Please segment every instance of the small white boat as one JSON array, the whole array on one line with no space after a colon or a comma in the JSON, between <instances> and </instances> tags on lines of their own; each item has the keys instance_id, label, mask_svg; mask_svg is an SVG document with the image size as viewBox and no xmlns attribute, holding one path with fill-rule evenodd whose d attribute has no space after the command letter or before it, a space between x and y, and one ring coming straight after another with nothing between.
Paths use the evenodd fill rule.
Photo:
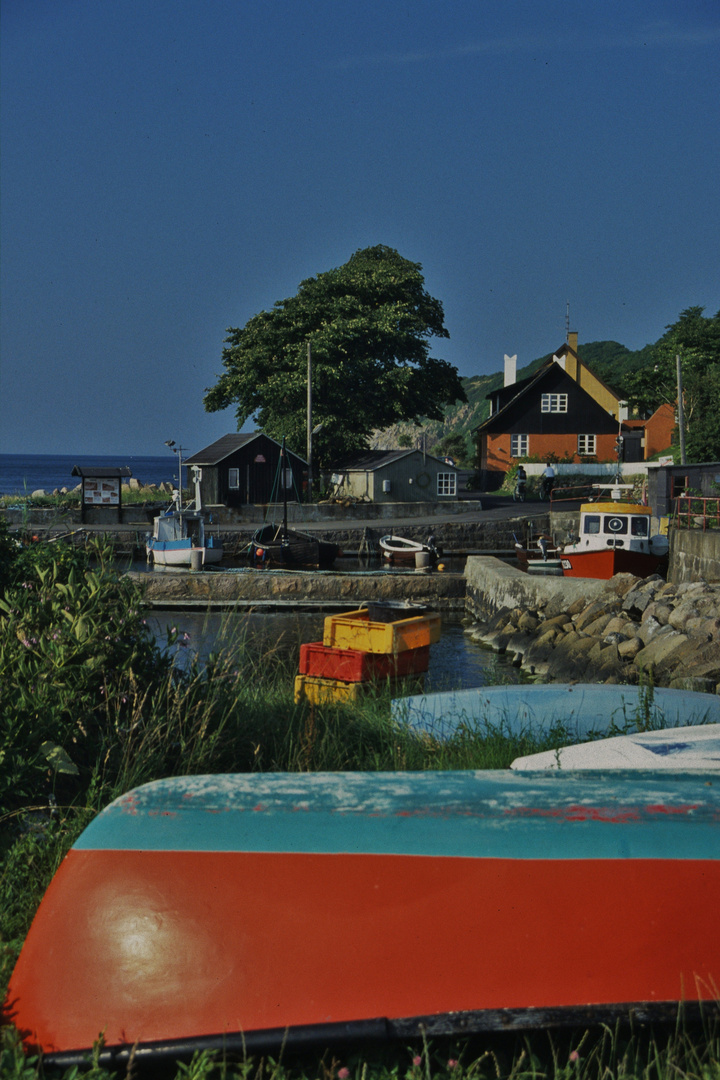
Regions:
<instances>
[{"instance_id":1,"label":"small white boat","mask_svg":"<svg viewBox=\"0 0 720 1080\"><path fill-rule=\"evenodd\" d=\"M430 563L435 563L442 554L441 550L435 545L434 536L430 536L425 544L395 535L389 534L380 538L379 543L382 557L390 563L415 563L417 555L425 554L430 556Z\"/></svg>"},{"instance_id":2,"label":"small white boat","mask_svg":"<svg viewBox=\"0 0 720 1080\"><path fill-rule=\"evenodd\" d=\"M720 771L720 722L706 725L640 732L571 745L514 759L510 767L515 770L549 770L638 769L684 771L696 769Z\"/></svg>"},{"instance_id":3,"label":"small white boat","mask_svg":"<svg viewBox=\"0 0 720 1080\"><path fill-rule=\"evenodd\" d=\"M202 566L219 563L224 555L221 537L207 533L205 517L202 507L200 491L201 470L193 465L193 477L195 485L195 501L188 508L182 509L180 491L174 491L172 506L163 514L154 518L153 533L146 536L146 548L147 560L159 566L190 567L193 562L193 552L200 552L200 562Z\"/></svg>"}]
</instances>

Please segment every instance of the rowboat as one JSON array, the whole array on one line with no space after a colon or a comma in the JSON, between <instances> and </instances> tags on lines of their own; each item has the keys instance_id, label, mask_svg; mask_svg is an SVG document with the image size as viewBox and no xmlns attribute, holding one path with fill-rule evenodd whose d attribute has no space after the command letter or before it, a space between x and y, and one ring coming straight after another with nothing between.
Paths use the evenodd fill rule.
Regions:
<instances>
[{"instance_id":1,"label":"rowboat","mask_svg":"<svg viewBox=\"0 0 720 1080\"><path fill-rule=\"evenodd\" d=\"M416 564L418 556L426 556L430 565L436 563L442 552L435 544L433 535L429 537L427 543L422 543L395 535L389 534L380 538L379 545L383 559L391 563L407 563Z\"/></svg>"},{"instance_id":2,"label":"rowboat","mask_svg":"<svg viewBox=\"0 0 720 1080\"><path fill-rule=\"evenodd\" d=\"M667 728L720 721L720 696L674 689L605 684L554 683L546 685L532 684L481 687L394 698L391 704L391 716L394 721L415 731L442 739L452 737L461 728L484 731L495 729L511 735L527 732L546 732L559 727L573 740L586 739L594 734L625 733L641 728Z\"/></svg>"},{"instance_id":3,"label":"rowboat","mask_svg":"<svg viewBox=\"0 0 720 1080\"><path fill-rule=\"evenodd\" d=\"M102 1062L186 1057L203 1048L254 1053L351 1039L428 1035L611 1021L632 1013L640 1020L669 1019L683 1002L685 1017L712 1008L720 978L720 931L716 914L720 886L720 789L716 774L517 772L238 774L165 779L131 791L107 807L81 835L61 865L38 910L10 982L5 1013L50 1065L78 1064L103 1031Z\"/></svg>"},{"instance_id":4,"label":"rowboat","mask_svg":"<svg viewBox=\"0 0 720 1080\"><path fill-rule=\"evenodd\" d=\"M568 770L609 769L671 769L675 771L693 769L720 771L720 722L703 726L639 732L562 747L556 750L519 757L512 762L511 769L564 769Z\"/></svg>"},{"instance_id":5,"label":"rowboat","mask_svg":"<svg viewBox=\"0 0 720 1080\"><path fill-rule=\"evenodd\" d=\"M270 523L257 530L253 536L250 546L251 561L256 565L264 565L293 568L331 568L339 552L339 546L332 542L323 540L303 531L289 529L286 523L280 526Z\"/></svg>"},{"instance_id":6,"label":"rowboat","mask_svg":"<svg viewBox=\"0 0 720 1080\"><path fill-rule=\"evenodd\" d=\"M249 546L250 561L255 566L273 566L282 568L313 569L330 569L339 553L339 547L336 543L322 540L302 530L288 528L287 483L292 480L292 471L286 467L286 443L284 437L282 442L276 483L282 486L283 514L281 525L268 522L254 533Z\"/></svg>"}]
</instances>

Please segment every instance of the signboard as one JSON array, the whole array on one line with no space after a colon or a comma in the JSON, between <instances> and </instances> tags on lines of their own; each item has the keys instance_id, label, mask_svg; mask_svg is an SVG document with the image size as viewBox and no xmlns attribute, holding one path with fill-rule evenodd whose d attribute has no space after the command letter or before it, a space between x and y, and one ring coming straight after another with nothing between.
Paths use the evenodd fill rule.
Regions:
<instances>
[{"instance_id":1,"label":"signboard","mask_svg":"<svg viewBox=\"0 0 720 1080\"><path fill-rule=\"evenodd\" d=\"M95 505L118 506L120 502L120 478L85 478L83 485L84 501L85 505Z\"/></svg>"}]
</instances>

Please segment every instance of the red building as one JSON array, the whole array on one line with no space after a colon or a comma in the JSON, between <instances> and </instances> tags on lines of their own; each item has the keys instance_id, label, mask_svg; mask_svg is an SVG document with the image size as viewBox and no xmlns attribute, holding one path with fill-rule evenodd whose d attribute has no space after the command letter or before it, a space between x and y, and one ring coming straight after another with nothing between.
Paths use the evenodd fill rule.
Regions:
<instances>
[{"instance_id":1,"label":"red building","mask_svg":"<svg viewBox=\"0 0 720 1080\"><path fill-rule=\"evenodd\" d=\"M522 458L546 460L550 457L576 463L614 461L618 454L617 438L622 435L621 461L642 461L670 445L674 419L673 405L664 405L648 420L627 421L627 408L618 395L584 364L577 354L577 334L572 332L566 343L533 375L519 382L515 378L516 357L506 357L504 386L490 394L491 415L476 431L481 484L486 490L498 487L509 467Z\"/></svg>"}]
</instances>

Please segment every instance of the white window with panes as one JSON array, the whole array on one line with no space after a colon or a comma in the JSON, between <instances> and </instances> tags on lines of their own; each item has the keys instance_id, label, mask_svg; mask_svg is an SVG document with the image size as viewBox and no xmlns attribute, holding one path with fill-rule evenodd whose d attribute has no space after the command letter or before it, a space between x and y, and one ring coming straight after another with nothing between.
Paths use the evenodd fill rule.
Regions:
<instances>
[{"instance_id":1,"label":"white window with panes","mask_svg":"<svg viewBox=\"0 0 720 1080\"><path fill-rule=\"evenodd\" d=\"M439 472L437 475L437 492L438 496L456 496L456 473L452 472Z\"/></svg>"},{"instance_id":2,"label":"white window with panes","mask_svg":"<svg viewBox=\"0 0 720 1080\"><path fill-rule=\"evenodd\" d=\"M511 457L516 458L527 456L529 453L529 437L526 433L522 435L511 435Z\"/></svg>"},{"instance_id":3,"label":"white window with panes","mask_svg":"<svg viewBox=\"0 0 720 1080\"><path fill-rule=\"evenodd\" d=\"M595 455L596 453L596 435L578 435L578 454L582 456Z\"/></svg>"},{"instance_id":4,"label":"white window with panes","mask_svg":"<svg viewBox=\"0 0 720 1080\"><path fill-rule=\"evenodd\" d=\"M568 395L565 393L545 393L541 395L541 409L542 413L567 413L568 409Z\"/></svg>"}]
</instances>

